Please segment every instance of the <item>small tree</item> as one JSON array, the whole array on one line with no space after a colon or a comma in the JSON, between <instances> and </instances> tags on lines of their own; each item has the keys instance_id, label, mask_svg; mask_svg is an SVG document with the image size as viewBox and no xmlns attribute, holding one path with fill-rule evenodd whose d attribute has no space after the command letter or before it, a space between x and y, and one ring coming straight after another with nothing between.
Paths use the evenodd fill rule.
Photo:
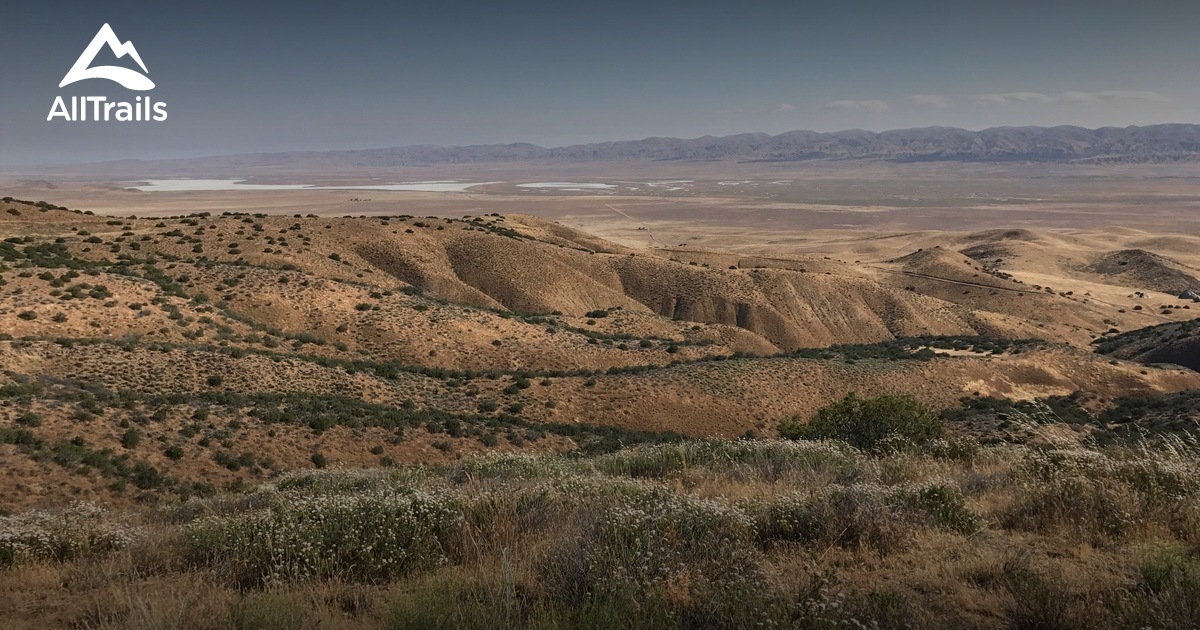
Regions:
<instances>
[{"instance_id":1,"label":"small tree","mask_svg":"<svg viewBox=\"0 0 1200 630\"><path fill-rule=\"evenodd\" d=\"M889 439L900 438L918 446L926 444L942 435L943 427L939 415L910 395L885 395L865 400L852 392L841 400L822 408L805 424L795 417L780 424L779 432L782 437L793 439L838 439L863 450L877 450Z\"/></svg>"}]
</instances>

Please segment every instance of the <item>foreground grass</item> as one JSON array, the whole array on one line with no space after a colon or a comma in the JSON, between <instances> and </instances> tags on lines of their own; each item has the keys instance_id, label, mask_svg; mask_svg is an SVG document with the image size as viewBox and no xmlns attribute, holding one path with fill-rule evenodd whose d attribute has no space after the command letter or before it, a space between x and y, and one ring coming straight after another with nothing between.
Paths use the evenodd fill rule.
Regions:
<instances>
[{"instance_id":1,"label":"foreground grass","mask_svg":"<svg viewBox=\"0 0 1200 630\"><path fill-rule=\"evenodd\" d=\"M1200 449L1180 440L1099 449L1065 444L975 446L938 440L923 447L868 453L835 441L694 441L646 446L590 457L495 455L439 469L331 470L287 473L252 491L118 513L83 504L56 511L30 511L0 518L0 618L6 627L171 628L283 628L350 627L416 628L991 627L1043 628L1196 627L1200 611Z\"/></svg>"}]
</instances>

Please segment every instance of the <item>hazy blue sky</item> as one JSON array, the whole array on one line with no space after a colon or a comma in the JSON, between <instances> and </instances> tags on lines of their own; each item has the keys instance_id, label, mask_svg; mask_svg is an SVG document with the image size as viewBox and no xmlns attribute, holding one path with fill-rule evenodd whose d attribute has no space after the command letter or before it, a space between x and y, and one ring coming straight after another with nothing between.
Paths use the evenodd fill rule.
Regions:
<instances>
[{"instance_id":1,"label":"hazy blue sky","mask_svg":"<svg viewBox=\"0 0 1200 630\"><path fill-rule=\"evenodd\" d=\"M968 127L1036 124L1121 125L1200 120L1200 36L1200 2L1149 0L1119 4L1099 0L985 1L703 2L384 2L212 2L13 2L1 12L5 35L0 40L0 163L62 162L267 151L528 141L546 146L657 135L687 137L755 131L882 129L937 125ZM60 89L57 84L105 21L122 41L133 41L157 86L149 95L168 104L169 120L162 123L74 123L44 120L56 95L91 94L132 101L136 93L95 78Z\"/></svg>"}]
</instances>

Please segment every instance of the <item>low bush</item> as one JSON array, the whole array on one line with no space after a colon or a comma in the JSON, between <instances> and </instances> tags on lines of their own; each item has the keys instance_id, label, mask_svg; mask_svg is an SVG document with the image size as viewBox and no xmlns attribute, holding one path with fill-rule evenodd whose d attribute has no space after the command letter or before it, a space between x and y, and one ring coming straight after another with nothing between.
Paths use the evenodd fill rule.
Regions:
<instances>
[{"instance_id":1,"label":"low bush","mask_svg":"<svg viewBox=\"0 0 1200 630\"><path fill-rule=\"evenodd\" d=\"M336 578L366 581L381 581L401 576L419 568L431 568L447 562L442 543L457 522L457 500L454 496L388 489L365 493L316 496L290 492L258 510L227 517L207 518L184 528L183 554L189 565L213 568L231 583L241 587L260 587L274 583L314 578Z\"/></svg>"},{"instance_id":2,"label":"low bush","mask_svg":"<svg viewBox=\"0 0 1200 630\"><path fill-rule=\"evenodd\" d=\"M820 408L806 423L795 418L780 424L779 431L782 437L793 439L833 439L842 440L857 448L873 451L908 445L924 446L943 435L942 421L938 414L909 395L887 395L864 399L852 393L836 403Z\"/></svg>"},{"instance_id":3,"label":"low bush","mask_svg":"<svg viewBox=\"0 0 1200 630\"><path fill-rule=\"evenodd\" d=\"M105 553L128 546L138 533L134 528L110 521L105 509L91 504L77 503L65 509L51 511L35 510L12 516L0 516L0 568L9 567L26 562L41 560L67 561L90 555Z\"/></svg>"}]
</instances>

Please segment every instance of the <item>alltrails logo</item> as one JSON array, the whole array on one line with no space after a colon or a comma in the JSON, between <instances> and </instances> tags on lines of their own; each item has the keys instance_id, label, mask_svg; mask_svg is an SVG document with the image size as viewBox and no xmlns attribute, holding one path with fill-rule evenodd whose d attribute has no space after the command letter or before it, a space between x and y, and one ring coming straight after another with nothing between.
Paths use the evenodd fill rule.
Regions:
<instances>
[{"instance_id":1,"label":"alltrails logo","mask_svg":"<svg viewBox=\"0 0 1200 630\"><path fill-rule=\"evenodd\" d=\"M130 90L146 92L156 86L146 75L148 71L132 42L121 42L107 22L101 28L59 84L59 88L88 79L106 79L117 83ZM145 121L163 121L167 119L166 103L156 102L149 95L137 96L133 102L109 101L107 96L71 96L69 108L63 96L57 96L47 117L47 122L61 117L67 121L108 121L112 120L124 122ZM142 74L132 69L116 66L90 66L105 45L118 59L128 55L142 70Z\"/></svg>"}]
</instances>

